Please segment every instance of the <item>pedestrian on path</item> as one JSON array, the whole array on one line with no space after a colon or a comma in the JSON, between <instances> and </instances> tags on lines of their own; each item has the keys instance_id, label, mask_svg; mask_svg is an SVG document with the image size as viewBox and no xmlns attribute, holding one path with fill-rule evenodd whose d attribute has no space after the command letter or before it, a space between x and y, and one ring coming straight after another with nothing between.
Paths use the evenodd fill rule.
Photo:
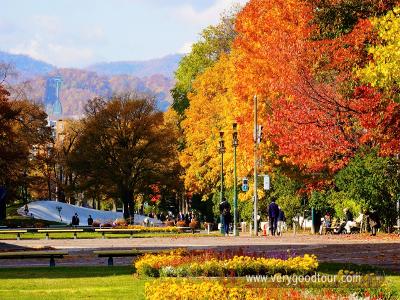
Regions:
<instances>
[{"instance_id":1,"label":"pedestrian on path","mask_svg":"<svg viewBox=\"0 0 400 300\"><path fill-rule=\"evenodd\" d=\"M220 204L220 213L222 217L221 219L222 219L223 224L220 225L223 226L224 230L225 236L228 236L229 235L229 231L231 220L231 211L230 213L231 207L229 203L226 199L225 196Z\"/></svg>"},{"instance_id":2,"label":"pedestrian on path","mask_svg":"<svg viewBox=\"0 0 400 300\"><path fill-rule=\"evenodd\" d=\"M270 223L270 227L271 235L275 236L274 235L276 234L278 218L279 216L279 208L274 199L272 199L272 201L270 204L268 208L268 214Z\"/></svg>"}]
</instances>

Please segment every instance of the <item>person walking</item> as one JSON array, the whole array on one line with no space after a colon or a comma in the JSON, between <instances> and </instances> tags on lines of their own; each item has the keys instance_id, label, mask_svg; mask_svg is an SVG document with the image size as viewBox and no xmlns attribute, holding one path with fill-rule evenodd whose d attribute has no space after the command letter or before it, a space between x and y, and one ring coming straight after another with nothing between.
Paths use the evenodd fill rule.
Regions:
<instances>
[{"instance_id":1,"label":"person walking","mask_svg":"<svg viewBox=\"0 0 400 300\"><path fill-rule=\"evenodd\" d=\"M281 236L283 232L284 227L286 219L284 211L278 206L279 210L278 219L277 234Z\"/></svg>"},{"instance_id":2,"label":"person walking","mask_svg":"<svg viewBox=\"0 0 400 300\"><path fill-rule=\"evenodd\" d=\"M229 228L231 221L231 211L230 213L231 207L229 203L226 199L225 196L220 204L220 213L222 216L222 220L223 224L221 224L224 228L225 236L228 236L229 234Z\"/></svg>"},{"instance_id":3,"label":"person walking","mask_svg":"<svg viewBox=\"0 0 400 300\"><path fill-rule=\"evenodd\" d=\"M272 199L272 201L269 206L268 209L268 213L270 225L270 231L272 236L275 236L277 228L277 224L279 215L279 208L274 199Z\"/></svg>"},{"instance_id":4,"label":"person walking","mask_svg":"<svg viewBox=\"0 0 400 300\"><path fill-rule=\"evenodd\" d=\"M91 215L89 215L87 221L88 226L92 226L93 222L93 217L92 219Z\"/></svg>"}]
</instances>

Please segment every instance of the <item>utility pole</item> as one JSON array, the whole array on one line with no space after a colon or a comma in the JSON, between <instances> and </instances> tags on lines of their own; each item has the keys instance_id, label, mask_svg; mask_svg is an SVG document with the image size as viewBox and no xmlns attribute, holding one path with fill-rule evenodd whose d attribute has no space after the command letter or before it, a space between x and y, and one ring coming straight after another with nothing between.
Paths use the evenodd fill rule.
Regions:
<instances>
[{"instance_id":1,"label":"utility pole","mask_svg":"<svg viewBox=\"0 0 400 300\"><path fill-rule=\"evenodd\" d=\"M236 150L238 146L238 141L237 122L233 123L233 138L234 158L234 223L233 230L234 236L238 236L238 225L237 227L238 221L238 217L237 188L237 167L236 154Z\"/></svg>"},{"instance_id":2,"label":"utility pole","mask_svg":"<svg viewBox=\"0 0 400 300\"><path fill-rule=\"evenodd\" d=\"M257 218L258 214L258 204L257 185L257 165L258 161L257 157L258 147L258 134L257 113L257 97L255 94L254 99L254 233L256 237L258 234L258 222Z\"/></svg>"}]
</instances>

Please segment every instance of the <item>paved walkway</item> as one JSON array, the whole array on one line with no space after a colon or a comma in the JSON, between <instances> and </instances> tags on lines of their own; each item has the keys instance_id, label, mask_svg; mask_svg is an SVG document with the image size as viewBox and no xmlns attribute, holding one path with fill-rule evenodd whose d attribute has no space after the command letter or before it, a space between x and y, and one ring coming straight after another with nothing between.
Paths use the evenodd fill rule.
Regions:
<instances>
[{"instance_id":1,"label":"paved walkway","mask_svg":"<svg viewBox=\"0 0 400 300\"><path fill-rule=\"evenodd\" d=\"M272 255L279 255L279 253L285 253L288 249L295 254L302 255L306 253L315 254L321 262L338 262L374 265L400 271L400 238L396 235L382 235L375 237L360 234L350 235L328 235L324 236L304 234L288 235L281 237L214 237L195 236L191 237L162 237L126 239L122 238L106 239L28 240L0 240L0 251L17 250L23 248L48 248L69 250L70 255L59 261L56 265L104 265L107 259L94 257L92 251L98 249L129 249L133 248L154 249L185 247L198 249L213 248L223 251L229 249L242 249L247 252L266 253ZM48 264L48 260L1 260L1 267L44 265ZM115 264L128 264L132 263L132 258L115 258Z\"/></svg>"}]
</instances>

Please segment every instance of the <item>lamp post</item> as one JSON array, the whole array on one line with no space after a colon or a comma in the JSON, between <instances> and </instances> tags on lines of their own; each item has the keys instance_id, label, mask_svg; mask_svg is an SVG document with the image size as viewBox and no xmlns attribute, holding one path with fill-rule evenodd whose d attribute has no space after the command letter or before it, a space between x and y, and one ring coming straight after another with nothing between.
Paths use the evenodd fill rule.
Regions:
<instances>
[{"instance_id":1,"label":"lamp post","mask_svg":"<svg viewBox=\"0 0 400 300\"><path fill-rule=\"evenodd\" d=\"M255 94L254 99L254 235L258 237L258 219L257 221L258 213L258 203L257 184L257 169L258 159L257 155L258 149L258 134L257 113L257 97Z\"/></svg>"},{"instance_id":2,"label":"lamp post","mask_svg":"<svg viewBox=\"0 0 400 300\"><path fill-rule=\"evenodd\" d=\"M237 224L238 220L238 212L237 193L237 174L236 155L236 149L238 145L238 140L237 123L233 123L233 137L234 157L234 225L233 230L234 236L238 236Z\"/></svg>"},{"instance_id":3,"label":"lamp post","mask_svg":"<svg viewBox=\"0 0 400 300\"><path fill-rule=\"evenodd\" d=\"M224 182L223 163L223 156L225 152L226 148L225 147L223 138L224 134L224 132L222 131L220 131L219 148L219 152L221 155L221 182L220 197L220 201L222 204L224 197ZM220 219L221 223L221 227L220 231L222 235L224 232L224 222L222 214L221 214Z\"/></svg>"}]
</instances>

